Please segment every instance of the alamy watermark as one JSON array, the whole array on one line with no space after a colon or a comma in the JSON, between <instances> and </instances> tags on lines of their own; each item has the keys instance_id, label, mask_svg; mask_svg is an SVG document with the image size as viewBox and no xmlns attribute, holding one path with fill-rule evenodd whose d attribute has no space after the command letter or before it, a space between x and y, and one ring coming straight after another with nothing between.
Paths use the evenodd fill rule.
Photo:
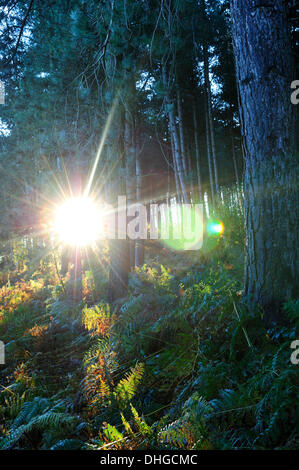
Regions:
<instances>
[{"instance_id":1,"label":"alamy watermark","mask_svg":"<svg viewBox=\"0 0 299 470\"><path fill-rule=\"evenodd\" d=\"M295 350L294 351L291 355L290 360L292 364L297 365L299 364L299 340L294 340L291 344L290 348Z\"/></svg>"},{"instance_id":2,"label":"alamy watermark","mask_svg":"<svg viewBox=\"0 0 299 470\"><path fill-rule=\"evenodd\" d=\"M119 239L144 240L148 239L155 240L167 240L175 245L178 241L181 250L197 250L201 248L203 243L203 204L183 204L175 205L163 203L159 204L152 203L148 206L138 203L127 206L126 196L118 196L118 204L116 208L108 204L104 205L101 211L104 215L104 229L99 238L108 239Z\"/></svg>"},{"instance_id":3,"label":"alamy watermark","mask_svg":"<svg viewBox=\"0 0 299 470\"><path fill-rule=\"evenodd\" d=\"M299 80L294 80L291 84L291 89L295 90L291 95L291 103L294 105L298 105L299 103Z\"/></svg>"}]
</instances>

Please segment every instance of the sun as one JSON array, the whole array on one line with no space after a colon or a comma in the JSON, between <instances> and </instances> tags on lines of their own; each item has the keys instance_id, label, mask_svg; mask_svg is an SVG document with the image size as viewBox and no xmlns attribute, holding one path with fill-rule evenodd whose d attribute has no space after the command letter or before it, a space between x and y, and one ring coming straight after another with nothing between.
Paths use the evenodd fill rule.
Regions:
<instances>
[{"instance_id":1,"label":"sun","mask_svg":"<svg viewBox=\"0 0 299 470\"><path fill-rule=\"evenodd\" d=\"M100 210L93 200L87 197L76 197L68 200L57 208L54 224L54 229L62 241L67 244L75 246L86 246L96 241L101 236L103 229L103 222L102 215Z\"/></svg>"}]
</instances>

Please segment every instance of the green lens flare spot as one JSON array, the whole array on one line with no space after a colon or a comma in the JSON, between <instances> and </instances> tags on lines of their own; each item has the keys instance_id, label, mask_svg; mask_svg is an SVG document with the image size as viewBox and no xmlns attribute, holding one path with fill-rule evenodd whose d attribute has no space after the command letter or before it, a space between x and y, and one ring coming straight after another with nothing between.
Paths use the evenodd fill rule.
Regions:
<instances>
[{"instance_id":1,"label":"green lens flare spot","mask_svg":"<svg viewBox=\"0 0 299 470\"><path fill-rule=\"evenodd\" d=\"M217 221L213 220L214 221L209 221L207 224L207 233L210 235L219 235L223 234L224 230L224 225L221 221Z\"/></svg>"},{"instance_id":2,"label":"green lens flare spot","mask_svg":"<svg viewBox=\"0 0 299 470\"><path fill-rule=\"evenodd\" d=\"M164 213L162 219L159 220L158 227L159 237L164 245L169 248L177 251L198 250L202 248L203 242L203 217L202 208L200 205L193 207L187 204L180 207L167 208Z\"/></svg>"}]
</instances>

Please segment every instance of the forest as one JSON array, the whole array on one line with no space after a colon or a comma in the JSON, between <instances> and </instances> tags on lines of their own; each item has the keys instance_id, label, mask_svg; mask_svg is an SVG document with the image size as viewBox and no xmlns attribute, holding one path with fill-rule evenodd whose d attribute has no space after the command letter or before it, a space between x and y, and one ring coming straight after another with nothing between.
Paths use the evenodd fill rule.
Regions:
<instances>
[{"instance_id":1,"label":"forest","mask_svg":"<svg viewBox=\"0 0 299 470\"><path fill-rule=\"evenodd\" d=\"M299 450L299 187L299 0L0 0L0 451L44 450L133 451Z\"/></svg>"}]
</instances>

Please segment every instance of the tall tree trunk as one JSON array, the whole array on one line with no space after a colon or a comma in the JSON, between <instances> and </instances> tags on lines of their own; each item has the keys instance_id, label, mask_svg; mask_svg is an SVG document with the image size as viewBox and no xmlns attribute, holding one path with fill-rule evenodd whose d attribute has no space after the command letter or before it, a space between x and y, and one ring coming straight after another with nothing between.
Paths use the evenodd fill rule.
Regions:
<instances>
[{"instance_id":1,"label":"tall tree trunk","mask_svg":"<svg viewBox=\"0 0 299 470\"><path fill-rule=\"evenodd\" d=\"M181 189L181 193L184 204L188 202L186 186L185 187L184 174L183 169L181 161L179 149L179 145L177 133L175 121L174 112L170 102L169 103L169 111L168 111L170 127L170 131L173 139L174 157L176 168Z\"/></svg>"},{"instance_id":2,"label":"tall tree trunk","mask_svg":"<svg viewBox=\"0 0 299 470\"><path fill-rule=\"evenodd\" d=\"M177 107L179 126L180 149L180 153L182 161L182 165L185 175L187 175L187 164L185 147L185 143L183 125L182 108L180 91L178 87L177 92Z\"/></svg>"},{"instance_id":3,"label":"tall tree trunk","mask_svg":"<svg viewBox=\"0 0 299 470\"><path fill-rule=\"evenodd\" d=\"M175 162L181 189L182 197L184 203L188 203L187 193L185 185L183 168L180 154L180 150L179 143L176 126L174 110L174 103L171 101L167 84L165 67L164 65L162 69L163 81L166 91L166 98L167 110L169 121L169 130L172 138L174 155L174 160Z\"/></svg>"},{"instance_id":4,"label":"tall tree trunk","mask_svg":"<svg viewBox=\"0 0 299 470\"><path fill-rule=\"evenodd\" d=\"M121 155L121 168L118 169L118 175L114 180L110 192L112 204L115 208L116 221L115 226L116 238L109 240L110 266L109 277L108 297L110 303L126 295L128 284L128 274L130 270L130 253L126 234L122 234L123 238L119 238L118 225L118 219L121 214L117 212L117 196L126 196L126 187L124 179L125 171L124 133L120 130L124 128L122 121L116 127L115 131L119 134L119 141L118 150ZM110 149L111 154L110 158L111 162L115 158L114 149Z\"/></svg>"},{"instance_id":5,"label":"tall tree trunk","mask_svg":"<svg viewBox=\"0 0 299 470\"><path fill-rule=\"evenodd\" d=\"M215 206L215 201L214 182L211 152L210 136L209 129L209 123L207 107L207 101L206 103L205 117L206 125L206 140L207 152L207 156L209 171L210 187L211 191L212 207L214 210Z\"/></svg>"},{"instance_id":6,"label":"tall tree trunk","mask_svg":"<svg viewBox=\"0 0 299 470\"><path fill-rule=\"evenodd\" d=\"M240 189L240 183L238 169L236 154L235 148L235 144L233 130L233 124L231 124L230 129L231 144L232 156L233 163L235 175L236 184L237 188L237 197L240 208L242 211L242 199Z\"/></svg>"},{"instance_id":7,"label":"tall tree trunk","mask_svg":"<svg viewBox=\"0 0 299 470\"><path fill-rule=\"evenodd\" d=\"M181 195L180 186L178 176L178 172L176 164L175 155L174 149L173 138L172 134L170 134L171 145L171 149L173 166L174 175L175 179L176 193L177 196L180 200Z\"/></svg>"},{"instance_id":8,"label":"tall tree trunk","mask_svg":"<svg viewBox=\"0 0 299 470\"><path fill-rule=\"evenodd\" d=\"M70 257L71 266L70 273L70 280L69 293L72 297L74 305L79 304L82 300L82 271L81 252L81 248L78 246L72 247L67 251ZM71 176L72 192L74 197L80 197L82 194L82 175L80 170L80 166L78 162L76 162L75 167ZM63 263L68 263L65 259Z\"/></svg>"},{"instance_id":9,"label":"tall tree trunk","mask_svg":"<svg viewBox=\"0 0 299 470\"><path fill-rule=\"evenodd\" d=\"M211 90L209 74L209 65L208 48L205 42L203 47L204 65L204 72L205 90L207 109L208 122L209 126L209 130L211 141L211 149L214 171L215 184L216 194L218 198L219 196L218 171L217 164L215 137L214 124L212 112L212 107Z\"/></svg>"},{"instance_id":10,"label":"tall tree trunk","mask_svg":"<svg viewBox=\"0 0 299 470\"><path fill-rule=\"evenodd\" d=\"M233 130L233 126L231 125L230 129L231 145L232 153L232 157L235 175L235 178L238 189L239 189L240 185L239 175L238 171L238 167L237 163L234 138Z\"/></svg>"},{"instance_id":11,"label":"tall tree trunk","mask_svg":"<svg viewBox=\"0 0 299 470\"><path fill-rule=\"evenodd\" d=\"M136 165L136 153L134 145L133 133L133 120L130 111L127 106L125 113L125 129L124 138L125 150L126 172L126 185L127 207L131 206L135 203L136 191L135 193L136 185L135 181ZM129 238L128 242L129 246L130 258L130 266L133 267L135 266L135 240L130 240Z\"/></svg>"},{"instance_id":12,"label":"tall tree trunk","mask_svg":"<svg viewBox=\"0 0 299 470\"><path fill-rule=\"evenodd\" d=\"M193 116L194 136L195 147L196 165L197 175L198 191L199 201L203 201L203 195L201 181L200 157L199 148L198 133L198 129L196 113L196 107L194 102L193 104Z\"/></svg>"},{"instance_id":13,"label":"tall tree trunk","mask_svg":"<svg viewBox=\"0 0 299 470\"><path fill-rule=\"evenodd\" d=\"M136 138L136 203L142 203L142 173L140 161L140 156L141 148L139 139L139 135L137 133ZM144 263L144 239L137 239L135 246L135 266L142 266Z\"/></svg>"},{"instance_id":14,"label":"tall tree trunk","mask_svg":"<svg viewBox=\"0 0 299 470\"><path fill-rule=\"evenodd\" d=\"M182 100L180 90L178 86L177 91L177 100L178 122L179 127L180 145L180 151L184 173L185 177L189 183L188 194L188 198L191 202L193 192L192 169L190 155L186 150L184 130L184 126L182 108Z\"/></svg>"},{"instance_id":15,"label":"tall tree trunk","mask_svg":"<svg viewBox=\"0 0 299 470\"><path fill-rule=\"evenodd\" d=\"M78 304L83 301L82 300L83 293L82 286L82 256L81 249L80 247L76 247L74 251L74 270L73 297L75 303Z\"/></svg>"},{"instance_id":16,"label":"tall tree trunk","mask_svg":"<svg viewBox=\"0 0 299 470\"><path fill-rule=\"evenodd\" d=\"M299 228L298 205L298 165L296 160L293 128L294 122L292 105L290 99L290 85L293 79L292 72L293 68L285 2L281 0L272 0L262 4L256 0L231 0L232 27L237 73L237 78L240 94L240 113L242 128L245 163L245 217L247 241L246 248L245 293L264 306L267 324L280 319L279 308L282 302L289 298L298 296L299 263L298 254L299 247L298 238Z\"/></svg>"},{"instance_id":17,"label":"tall tree trunk","mask_svg":"<svg viewBox=\"0 0 299 470\"><path fill-rule=\"evenodd\" d=\"M194 201L194 187L193 174L192 167L191 156L189 148L188 148L186 153L187 157L188 169L189 178L190 178L189 192L188 192L190 196L190 202L193 203Z\"/></svg>"}]
</instances>

